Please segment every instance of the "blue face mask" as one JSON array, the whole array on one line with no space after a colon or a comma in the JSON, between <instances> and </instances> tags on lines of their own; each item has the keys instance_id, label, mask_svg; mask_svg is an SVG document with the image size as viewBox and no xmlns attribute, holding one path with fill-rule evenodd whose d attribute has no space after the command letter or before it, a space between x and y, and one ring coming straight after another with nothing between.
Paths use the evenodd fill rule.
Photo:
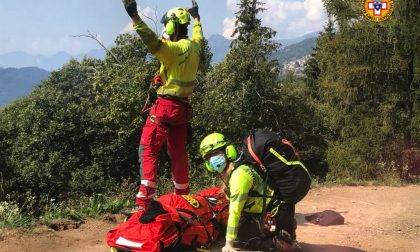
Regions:
<instances>
[{"instance_id":1,"label":"blue face mask","mask_svg":"<svg viewBox=\"0 0 420 252\"><path fill-rule=\"evenodd\" d=\"M223 171L226 166L227 162L226 163L226 158L224 154L220 154L210 157L209 161L209 165L216 171L220 173Z\"/></svg>"}]
</instances>

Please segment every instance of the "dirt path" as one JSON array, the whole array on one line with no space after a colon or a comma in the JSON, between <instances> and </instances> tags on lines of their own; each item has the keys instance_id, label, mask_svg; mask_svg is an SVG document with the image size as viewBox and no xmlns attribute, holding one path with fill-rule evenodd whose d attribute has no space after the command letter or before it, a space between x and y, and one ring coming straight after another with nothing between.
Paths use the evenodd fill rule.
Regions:
<instances>
[{"instance_id":1,"label":"dirt path","mask_svg":"<svg viewBox=\"0 0 420 252\"><path fill-rule=\"evenodd\" d=\"M420 186L396 187L344 187L322 188L313 189L305 199L297 205L296 216L298 223L297 236L305 251L316 252L320 251L341 252L374 251L420 251ZM91 252L108 251L104 238L107 231L116 227L117 224L107 221L89 220L77 229L61 231L52 231L45 228L36 229L31 235L13 230L0 230L0 251L45 252L43 251L78 252L87 251ZM305 221L304 216L316 212L320 212L325 210L333 210L342 214L345 219L344 225L332 226L325 227L312 224Z\"/></svg>"},{"instance_id":2,"label":"dirt path","mask_svg":"<svg viewBox=\"0 0 420 252\"><path fill-rule=\"evenodd\" d=\"M297 213L304 214L326 210L333 210L341 213L345 218L345 225L324 227L316 225L305 223L302 215L298 216L300 224L297 233L299 241L307 243L307 251L413 251L420 251L420 186L397 187L345 187L323 188L312 190L307 198L300 203L297 208Z\"/></svg>"}]
</instances>

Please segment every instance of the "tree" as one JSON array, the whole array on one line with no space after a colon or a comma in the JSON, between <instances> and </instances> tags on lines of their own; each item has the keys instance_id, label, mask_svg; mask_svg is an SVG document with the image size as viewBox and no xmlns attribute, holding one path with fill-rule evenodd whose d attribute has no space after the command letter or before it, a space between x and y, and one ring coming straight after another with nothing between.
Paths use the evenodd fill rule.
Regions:
<instances>
[{"instance_id":1,"label":"tree","mask_svg":"<svg viewBox=\"0 0 420 252\"><path fill-rule=\"evenodd\" d=\"M116 39L116 46L111 49L112 53L119 56L122 64L115 62L115 58L109 53L104 61L86 58L81 63L73 60L54 73L28 96L11 104L1 111L0 146L4 147L0 152L1 171L5 182L4 193L21 204L26 201L26 192L35 197L36 204L40 204L47 199L67 200L82 195L105 192L126 177L133 175L137 178L138 169L136 148L138 143L139 125L144 119L139 113L151 78L158 66L156 60L150 60L145 47L140 40L130 35L122 35ZM39 207L35 210L43 209Z\"/></svg>"},{"instance_id":2,"label":"tree","mask_svg":"<svg viewBox=\"0 0 420 252\"><path fill-rule=\"evenodd\" d=\"M3 112L5 128L3 134L6 145L4 170L9 171L4 179L8 182L5 193L21 203L26 201L27 194L33 195L37 202L50 198L60 198L72 191L71 183L75 171L81 167L86 168L91 164L90 145L89 141L92 137L93 130L87 131L87 127L91 126L84 115L88 114L92 106L92 97L88 80L93 72L90 64L81 64L76 61L71 61L60 70L52 73L48 80L44 81L31 95L10 105ZM103 173L91 180L103 187L104 178ZM87 191L93 187L82 189ZM83 178L80 182L89 178Z\"/></svg>"},{"instance_id":3,"label":"tree","mask_svg":"<svg viewBox=\"0 0 420 252\"><path fill-rule=\"evenodd\" d=\"M240 9L237 14L236 31L238 35L225 61L212 68L206 77L201 102L196 110L196 114L201 118L211 116L212 120L194 122L196 128L204 129L200 138L210 130L219 130L238 140L249 130L258 126L262 126L267 121L271 122L274 120L264 120L268 113L273 115L271 106L267 106L272 97L271 89L276 83L278 64L266 59L278 46L271 40L275 32L266 27L262 27L257 15L263 8L255 8L262 4L257 1L247 1L241 1Z\"/></svg>"},{"instance_id":4,"label":"tree","mask_svg":"<svg viewBox=\"0 0 420 252\"><path fill-rule=\"evenodd\" d=\"M210 69L206 76L203 84L193 98L199 101L194 107L194 116L193 125L196 144L191 148L194 154L193 163L197 165L202 163L198 153L199 140L214 130L222 133L240 148L244 136L254 129L268 127L295 141L298 148L304 153L312 172L324 177L326 170L321 137L320 133L323 129L318 116L307 98L308 90L300 81L293 79L293 83L283 82L278 79L280 66L277 61L273 61L271 56L277 50L278 46L273 40L275 33L272 29L262 26L258 15L264 10L261 2L253 0L242 0L239 5L235 33L236 37L232 43L230 51L224 60Z\"/></svg>"},{"instance_id":5,"label":"tree","mask_svg":"<svg viewBox=\"0 0 420 252\"><path fill-rule=\"evenodd\" d=\"M391 20L381 23L374 23L365 19L359 12L354 12L355 8L361 8L356 3L338 0L329 0L324 2L331 19L336 21L337 33L331 34L331 27L318 39L317 47L308 69L314 75L308 75L308 83L316 89L316 96L319 100L319 107L326 119L327 125L330 130L329 141L328 161L332 168L331 177L343 177L361 179L374 179L380 177L384 173L391 171L392 163L397 163L402 150L410 147L416 142L412 135L412 122L415 117L413 112L415 83L414 72L415 53L418 42L418 30L414 24L418 19L418 9L409 1L396 4L395 9L402 12L395 11ZM406 4L408 8L402 8Z\"/></svg>"}]
</instances>

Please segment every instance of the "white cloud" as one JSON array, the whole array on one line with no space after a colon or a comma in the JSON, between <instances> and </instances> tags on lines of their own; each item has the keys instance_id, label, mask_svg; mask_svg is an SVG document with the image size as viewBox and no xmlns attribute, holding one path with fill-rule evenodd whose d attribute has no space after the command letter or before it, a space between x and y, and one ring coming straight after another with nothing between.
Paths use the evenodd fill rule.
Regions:
<instances>
[{"instance_id":1,"label":"white cloud","mask_svg":"<svg viewBox=\"0 0 420 252\"><path fill-rule=\"evenodd\" d=\"M131 22L127 23L120 33L121 34L125 33L129 33L134 34L135 32L135 30L134 30L132 22L130 21Z\"/></svg>"},{"instance_id":2,"label":"white cloud","mask_svg":"<svg viewBox=\"0 0 420 252\"><path fill-rule=\"evenodd\" d=\"M310 32L322 30L323 26L326 22L327 18L325 9L321 0L267 0L263 6L266 10L261 14L262 25L273 28L277 33L277 37L282 38L291 38L300 36ZM237 3L239 3L239 0L226 0L226 6L231 11L232 17L238 9ZM224 31L224 35L233 29L231 24L234 18L230 17L223 20Z\"/></svg>"},{"instance_id":3,"label":"white cloud","mask_svg":"<svg viewBox=\"0 0 420 252\"><path fill-rule=\"evenodd\" d=\"M274 25L282 23L292 18L298 13L300 13L303 8L303 4L300 2L290 2L278 0L269 0L264 6L265 10L262 14L262 19L264 23Z\"/></svg>"},{"instance_id":4,"label":"white cloud","mask_svg":"<svg viewBox=\"0 0 420 252\"><path fill-rule=\"evenodd\" d=\"M237 4L240 2L237 0L226 0L226 5L228 9L229 10L235 12L236 12L238 8Z\"/></svg>"},{"instance_id":5,"label":"white cloud","mask_svg":"<svg viewBox=\"0 0 420 252\"><path fill-rule=\"evenodd\" d=\"M235 23L236 19L234 18L225 18L223 21L223 28L224 26L223 32L223 36L227 38L231 39L231 35L232 35L235 29Z\"/></svg>"},{"instance_id":6,"label":"white cloud","mask_svg":"<svg viewBox=\"0 0 420 252\"><path fill-rule=\"evenodd\" d=\"M317 21L323 18L325 14L325 12L323 4L321 0L305 0L304 4L306 12L306 16L309 21Z\"/></svg>"},{"instance_id":7,"label":"white cloud","mask_svg":"<svg viewBox=\"0 0 420 252\"><path fill-rule=\"evenodd\" d=\"M149 7L145 7L147 8L141 9L140 13L142 17L142 18L150 20L151 19L157 22L161 21L160 20L157 16L157 12L156 10Z\"/></svg>"}]
</instances>

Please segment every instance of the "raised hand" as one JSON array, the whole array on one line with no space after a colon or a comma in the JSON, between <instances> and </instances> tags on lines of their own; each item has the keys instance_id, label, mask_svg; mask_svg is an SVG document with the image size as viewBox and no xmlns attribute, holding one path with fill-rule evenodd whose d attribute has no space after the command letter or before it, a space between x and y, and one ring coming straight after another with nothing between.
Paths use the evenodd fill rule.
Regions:
<instances>
[{"instance_id":1,"label":"raised hand","mask_svg":"<svg viewBox=\"0 0 420 252\"><path fill-rule=\"evenodd\" d=\"M197 4L195 0L192 0L192 7L188 9L188 11L190 14L194 19L196 18L200 18L199 13L199 9Z\"/></svg>"},{"instance_id":2,"label":"raised hand","mask_svg":"<svg viewBox=\"0 0 420 252\"><path fill-rule=\"evenodd\" d=\"M136 1L134 0L122 0L122 1L127 12L130 17L133 17L138 16L137 5Z\"/></svg>"}]
</instances>

